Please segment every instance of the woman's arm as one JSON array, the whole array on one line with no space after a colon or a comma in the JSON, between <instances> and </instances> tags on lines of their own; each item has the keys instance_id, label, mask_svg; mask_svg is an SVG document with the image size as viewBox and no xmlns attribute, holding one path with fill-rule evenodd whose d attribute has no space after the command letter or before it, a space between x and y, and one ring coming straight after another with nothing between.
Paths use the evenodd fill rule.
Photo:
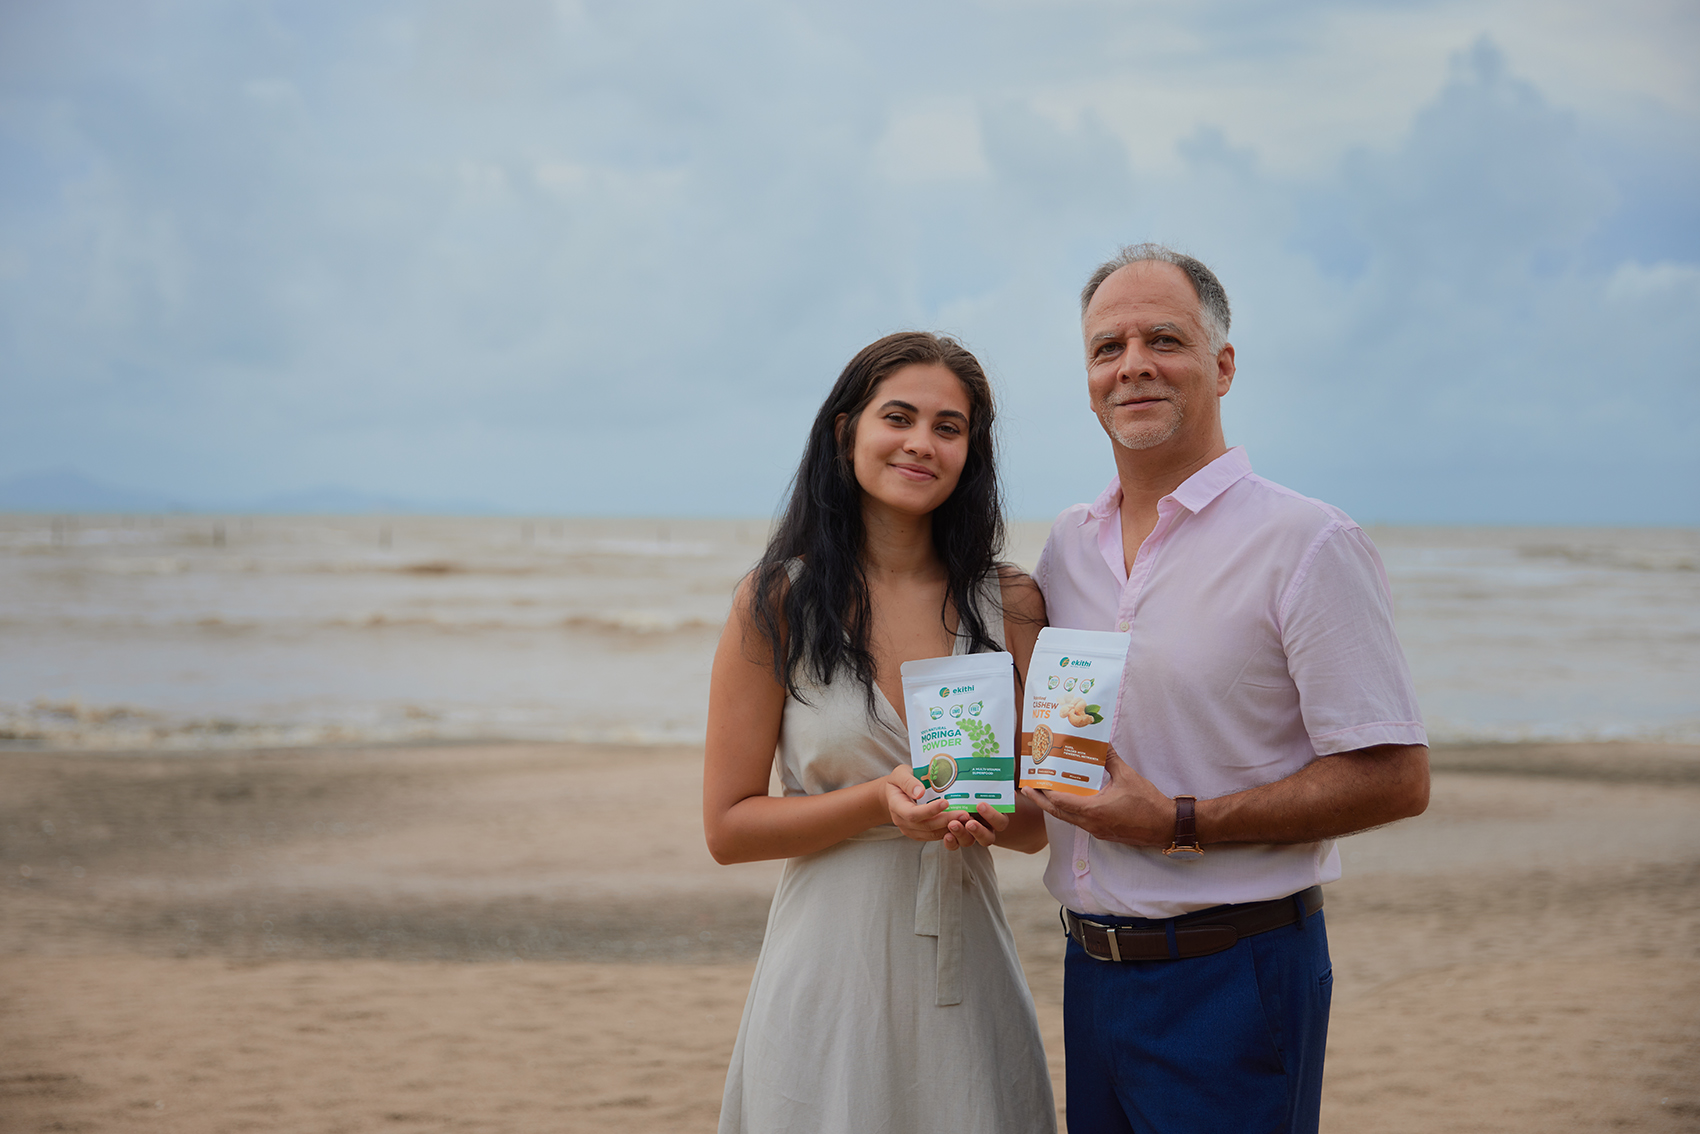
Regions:
<instances>
[{"instance_id":1,"label":"woman's arm","mask_svg":"<svg viewBox=\"0 0 1700 1134\"><path fill-rule=\"evenodd\" d=\"M886 777L823 794L777 798L768 794L771 771L780 730L786 692L772 671L770 647L752 624L753 581L748 578L740 588L718 646L712 671L705 757L703 800L704 830L709 851L722 864L799 856L818 851L889 820Z\"/></svg>"}]
</instances>

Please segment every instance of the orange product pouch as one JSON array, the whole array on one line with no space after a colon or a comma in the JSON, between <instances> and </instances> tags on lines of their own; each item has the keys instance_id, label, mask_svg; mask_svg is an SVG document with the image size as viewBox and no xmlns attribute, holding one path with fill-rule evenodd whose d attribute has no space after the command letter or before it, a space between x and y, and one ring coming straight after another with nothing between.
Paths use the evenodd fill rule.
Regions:
<instances>
[{"instance_id":1,"label":"orange product pouch","mask_svg":"<svg viewBox=\"0 0 1700 1134\"><path fill-rule=\"evenodd\" d=\"M1048 627L1041 630L1030 661L1023 700L1017 785L1087 795L1100 792L1129 645L1129 634Z\"/></svg>"}]
</instances>

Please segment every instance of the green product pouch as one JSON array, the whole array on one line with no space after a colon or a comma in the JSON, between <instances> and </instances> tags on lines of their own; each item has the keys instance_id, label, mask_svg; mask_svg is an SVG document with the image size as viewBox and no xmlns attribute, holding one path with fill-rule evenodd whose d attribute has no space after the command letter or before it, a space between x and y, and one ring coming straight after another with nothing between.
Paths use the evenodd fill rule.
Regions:
<instances>
[{"instance_id":1,"label":"green product pouch","mask_svg":"<svg viewBox=\"0 0 1700 1134\"><path fill-rule=\"evenodd\" d=\"M1017 702L1013 656L1006 652L957 655L906 662L900 667L914 774L928 789L921 802L944 797L949 810L974 811L981 801L1004 813L1014 812L1016 754L1015 731Z\"/></svg>"}]
</instances>

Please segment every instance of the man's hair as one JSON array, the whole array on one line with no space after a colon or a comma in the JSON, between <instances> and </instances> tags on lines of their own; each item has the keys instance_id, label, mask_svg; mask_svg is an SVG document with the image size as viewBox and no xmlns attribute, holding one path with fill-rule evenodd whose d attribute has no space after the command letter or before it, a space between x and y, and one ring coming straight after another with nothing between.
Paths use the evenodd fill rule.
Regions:
<instances>
[{"instance_id":1,"label":"man's hair","mask_svg":"<svg viewBox=\"0 0 1700 1134\"><path fill-rule=\"evenodd\" d=\"M1122 247L1115 256L1101 264L1093 273L1081 292L1081 315L1083 319L1096 292L1109 276L1124 267L1141 262L1159 262L1175 266L1185 273L1192 285L1199 302L1205 330L1213 352L1219 352L1227 340L1231 322L1230 306L1225 290L1217 276L1199 260L1156 243L1141 243Z\"/></svg>"}]
</instances>

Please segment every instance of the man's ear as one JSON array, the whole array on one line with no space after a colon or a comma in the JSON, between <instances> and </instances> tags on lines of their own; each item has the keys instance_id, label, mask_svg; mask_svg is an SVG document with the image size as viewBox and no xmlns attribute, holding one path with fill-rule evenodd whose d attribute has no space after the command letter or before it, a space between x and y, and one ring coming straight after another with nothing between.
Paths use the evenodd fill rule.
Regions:
<instances>
[{"instance_id":1,"label":"man's ear","mask_svg":"<svg viewBox=\"0 0 1700 1134\"><path fill-rule=\"evenodd\" d=\"M1218 379L1218 397L1225 396L1229 391L1236 372L1235 353L1232 343L1224 345L1217 355Z\"/></svg>"}]
</instances>

